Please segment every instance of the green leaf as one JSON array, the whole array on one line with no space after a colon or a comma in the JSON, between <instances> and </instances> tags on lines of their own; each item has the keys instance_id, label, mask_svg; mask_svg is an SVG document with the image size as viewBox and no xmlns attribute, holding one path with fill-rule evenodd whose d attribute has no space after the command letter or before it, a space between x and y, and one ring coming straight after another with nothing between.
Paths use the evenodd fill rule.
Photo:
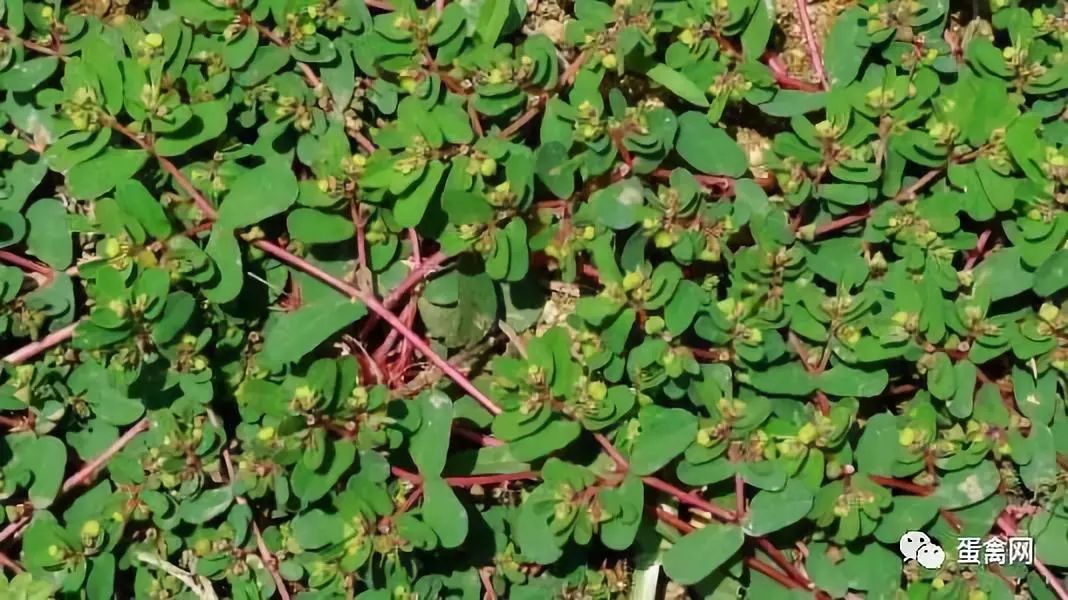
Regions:
<instances>
[{"instance_id":1,"label":"green leaf","mask_svg":"<svg viewBox=\"0 0 1068 600\"><path fill-rule=\"evenodd\" d=\"M192 148L218 137L223 134L228 124L227 113L228 103L221 101L202 102L190 105L192 116L184 125L173 131L168 132L156 139L154 146L157 154L165 157L178 156L189 152Z\"/></svg>"},{"instance_id":2,"label":"green leaf","mask_svg":"<svg viewBox=\"0 0 1068 600\"><path fill-rule=\"evenodd\" d=\"M353 238L355 231L352 221L345 217L310 208L298 208L289 213L287 220L287 228L294 239L308 244L341 242Z\"/></svg>"},{"instance_id":3,"label":"green leaf","mask_svg":"<svg viewBox=\"0 0 1068 600\"><path fill-rule=\"evenodd\" d=\"M293 311L279 316L265 332L265 339L260 358L267 365L279 365L296 361L313 350L342 328L358 320L367 313L364 305L339 294L333 293L308 303Z\"/></svg>"},{"instance_id":4,"label":"green leaf","mask_svg":"<svg viewBox=\"0 0 1068 600\"><path fill-rule=\"evenodd\" d=\"M233 229L255 224L287 210L296 200L299 191L297 179L289 165L272 160L261 166L245 171L233 182L218 212L217 222L220 227Z\"/></svg>"},{"instance_id":5,"label":"green leaf","mask_svg":"<svg viewBox=\"0 0 1068 600\"><path fill-rule=\"evenodd\" d=\"M641 524L644 504L644 483L637 477L630 474L618 487L603 489L599 495L603 508L608 516L608 520L602 523L600 531L602 541L608 548L623 552L633 544Z\"/></svg>"},{"instance_id":6,"label":"green leaf","mask_svg":"<svg viewBox=\"0 0 1068 600\"><path fill-rule=\"evenodd\" d=\"M437 476L441 474L447 458L452 427L453 413L453 404L446 394L439 391L422 393L415 401L421 415L420 427L412 436L410 443L410 451L413 461L424 476Z\"/></svg>"},{"instance_id":7,"label":"green leaf","mask_svg":"<svg viewBox=\"0 0 1068 600\"><path fill-rule=\"evenodd\" d=\"M291 475L291 486L295 495L303 501L305 505L315 502L327 494L337 483L345 472L347 472L353 463L356 455L356 450L353 444L344 440L329 441L321 464L315 468L308 468L302 460L298 462Z\"/></svg>"},{"instance_id":8,"label":"green leaf","mask_svg":"<svg viewBox=\"0 0 1068 600\"><path fill-rule=\"evenodd\" d=\"M663 567L668 576L677 583L684 585L693 584L705 578L734 556L742 546L745 535L739 526L710 523L682 537L663 555Z\"/></svg>"},{"instance_id":9,"label":"green leaf","mask_svg":"<svg viewBox=\"0 0 1068 600\"><path fill-rule=\"evenodd\" d=\"M444 548L455 548L460 546L468 535L468 515L464 506L458 499L450 486L439 476L425 476L423 484L423 489L425 498L423 506L424 518L437 535Z\"/></svg>"},{"instance_id":10,"label":"green leaf","mask_svg":"<svg viewBox=\"0 0 1068 600\"><path fill-rule=\"evenodd\" d=\"M1010 297L1031 289L1035 281L1034 274L1026 270L1021 262L1019 251L1015 248L1010 247L997 250L989 254L974 270L975 276L974 286L978 293L982 292L991 302Z\"/></svg>"},{"instance_id":11,"label":"green leaf","mask_svg":"<svg viewBox=\"0 0 1068 600\"><path fill-rule=\"evenodd\" d=\"M36 509L44 509L50 506L58 493L64 478L67 459L67 449L62 441L52 436L45 436L38 438L28 445L26 451L30 453L30 468L33 474L33 481L28 491L30 501Z\"/></svg>"},{"instance_id":12,"label":"green leaf","mask_svg":"<svg viewBox=\"0 0 1068 600\"><path fill-rule=\"evenodd\" d=\"M580 210L579 216L589 216L598 223L615 230L627 229L633 226L650 213L650 209L643 204L642 188L636 179L626 179L609 186L592 194L587 205Z\"/></svg>"},{"instance_id":13,"label":"green leaf","mask_svg":"<svg viewBox=\"0 0 1068 600\"><path fill-rule=\"evenodd\" d=\"M789 479L781 491L759 491L752 500L744 527L745 533L750 536L763 536L798 522L809 512L813 504L813 495L805 485L795 479Z\"/></svg>"},{"instance_id":14,"label":"green leaf","mask_svg":"<svg viewBox=\"0 0 1068 600\"><path fill-rule=\"evenodd\" d=\"M1050 256L1035 272L1033 290L1038 296L1051 296L1068 286L1068 250L1061 249Z\"/></svg>"},{"instance_id":15,"label":"green leaf","mask_svg":"<svg viewBox=\"0 0 1068 600\"><path fill-rule=\"evenodd\" d=\"M399 197L394 208L397 224L403 227L412 227L419 224L446 171L445 165L438 161L432 161L427 166L422 177L417 184Z\"/></svg>"},{"instance_id":16,"label":"green leaf","mask_svg":"<svg viewBox=\"0 0 1068 600\"><path fill-rule=\"evenodd\" d=\"M707 108L709 103L703 90L698 87L694 82L681 73L663 64L656 64L645 73L648 77L669 90L676 95L690 103Z\"/></svg>"},{"instance_id":17,"label":"green leaf","mask_svg":"<svg viewBox=\"0 0 1068 600\"><path fill-rule=\"evenodd\" d=\"M316 550L342 541L344 537L344 522L336 515L326 513L319 509L314 509L294 518L291 525L294 538L301 548L308 550Z\"/></svg>"},{"instance_id":18,"label":"green leaf","mask_svg":"<svg viewBox=\"0 0 1068 600\"><path fill-rule=\"evenodd\" d=\"M574 193L575 173L577 165L569 163L568 149L562 143L551 141L539 146L535 153L535 171L542 183L556 196L560 198L568 198Z\"/></svg>"},{"instance_id":19,"label":"green leaf","mask_svg":"<svg viewBox=\"0 0 1068 600\"><path fill-rule=\"evenodd\" d=\"M697 421L693 413L680 409L667 409L657 406L651 405L643 408L639 416L640 430L630 457L631 471L639 475L647 475L655 472L681 453L694 441L697 430Z\"/></svg>"},{"instance_id":20,"label":"green leaf","mask_svg":"<svg viewBox=\"0 0 1068 600\"><path fill-rule=\"evenodd\" d=\"M225 512L230 507L234 500L233 492L231 487L225 486L204 491L194 498L183 503L180 508L180 515L183 520L192 524L204 524Z\"/></svg>"},{"instance_id":21,"label":"green leaf","mask_svg":"<svg viewBox=\"0 0 1068 600\"><path fill-rule=\"evenodd\" d=\"M241 252L237 239L232 230L215 227L205 248L206 254L211 258L215 265L218 278L213 286L205 287L203 291L206 297L213 302L223 304L236 298L242 289L245 278Z\"/></svg>"},{"instance_id":22,"label":"green leaf","mask_svg":"<svg viewBox=\"0 0 1068 600\"><path fill-rule=\"evenodd\" d=\"M34 202L27 211L26 218L30 224L26 242L31 252L54 269L62 270L71 264L73 257L71 234L67 221L66 210L60 201L52 199L41 199Z\"/></svg>"},{"instance_id":23,"label":"green leaf","mask_svg":"<svg viewBox=\"0 0 1068 600\"><path fill-rule=\"evenodd\" d=\"M888 384L889 378L887 371L882 369L871 371L856 369L843 365L839 365L821 373L818 377L819 388L828 394L836 396L849 396L865 398L875 397L882 393Z\"/></svg>"},{"instance_id":24,"label":"green leaf","mask_svg":"<svg viewBox=\"0 0 1068 600\"><path fill-rule=\"evenodd\" d=\"M59 59L55 57L41 57L17 63L0 73L0 89L6 90L10 92L27 92L35 89L55 72L59 64Z\"/></svg>"},{"instance_id":25,"label":"green leaf","mask_svg":"<svg viewBox=\"0 0 1068 600\"><path fill-rule=\"evenodd\" d=\"M1001 482L1001 478L995 465L990 461L984 461L976 466L946 474L942 479L938 487L932 496L940 501L942 508L951 509L961 508L973 505L985 499L995 492Z\"/></svg>"},{"instance_id":26,"label":"green leaf","mask_svg":"<svg viewBox=\"0 0 1068 600\"><path fill-rule=\"evenodd\" d=\"M501 34L514 5L512 0L484 0L480 5L477 32L479 37L483 43L489 46L493 46Z\"/></svg>"},{"instance_id":27,"label":"green leaf","mask_svg":"<svg viewBox=\"0 0 1068 600\"><path fill-rule=\"evenodd\" d=\"M934 397L944 400L951 398L957 389L954 367L947 354L940 352L934 354L932 364L928 369L927 376L927 381L928 389Z\"/></svg>"},{"instance_id":28,"label":"green leaf","mask_svg":"<svg viewBox=\"0 0 1068 600\"><path fill-rule=\"evenodd\" d=\"M678 118L679 130L676 150L685 161L699 171L705 173L735 177L741 176L748 169L748 162L743 151L723 130L712 126L703 114L689 111Z\"/></svg>"},{"instance_id":29,"label":"green leaf","mask_svg":"<svg viewBox=\"0 0 1068 600\"><path fill-rule=\"evenodd\" d=\"M892 475L899 449L899 436L896 417L887 413L880 413L871 417L864 426L863 431L856 447L855 455L858 471L862 473L887 476Z\"/></svg>"},{"instance_id":30,"label":"green leaf","mask_svg":"<svg viewBox=\"0 0 1068 600\"><path fill-rule=\"evenodd\" d=\"M135 218L137 222L151 236L161 239L169 237L173 229L164 210L160 204L139 181L131 180L117 184L115 191L115 200L124 212Z\"/></svg>"},{"instance_id":31,"label":"green leaf","mask_svg":"<svg viewBox=\"0 0 1068 600\"><path fill-rule=\"evenodd\" d=\"M749 383L758 390L770 394L796 396L805 396L811 394L816 388L816 380L798 363L787 363L751 373Z\"/></svg>"},{"instance_id":32,"label":"green leaf","mask_svg":"<svg viewBox=\"0 0 1068 600\"><path fill-rule=\"evenodd\" d=\"M109 148L100 155L73 167L66 175L71 194L78 198L92 200L112 190L118 185L131 179L138 172L148 159L148 153L139 149L119 149Z\"/></svg>"},{"instance_id":33,"label":"green leaf","mask_svg":"<svg viewBox=\"0 0 1068 600\"><path fill-rule=\"evenodd\" d=\"M430 335L441 340L446 346L455 347L466 345L482 340L489 331L495 320L499 304L498 293L492 279L484 273L458 273L452 276L456 278L458 293L455 302L439 304L433 303L422 296L419 300L419 312Z\"/></svg>"}]
</instances>

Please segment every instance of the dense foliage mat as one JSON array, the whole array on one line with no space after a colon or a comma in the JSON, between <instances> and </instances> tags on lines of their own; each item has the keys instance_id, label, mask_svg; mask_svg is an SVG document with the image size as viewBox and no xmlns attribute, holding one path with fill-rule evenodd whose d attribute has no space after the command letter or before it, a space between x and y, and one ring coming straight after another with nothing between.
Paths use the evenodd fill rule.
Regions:
<instances>
[{"instance_id":1,"label":"dense foliage mat","mask_svg":"<svg viewBox=\"0 0 1068 600\"><path fill-rule=\"evenodd\" d=\"M1068 120L1065 3L948 3L944 0L829 0L815 4L750 0L455 0L416 5L409 0L83 0L76 3L0 0L0 331L5 355L0 384L0 596L7 598L527 598L757 597L1064 598L1068 547L1066 370L1068 366ZM1033 564L972 565L958 555L958 537L1033 537ZM901 560L897 539L908 530L924 531L947 552L937 570Z\"/></svg>"}]
</instances>

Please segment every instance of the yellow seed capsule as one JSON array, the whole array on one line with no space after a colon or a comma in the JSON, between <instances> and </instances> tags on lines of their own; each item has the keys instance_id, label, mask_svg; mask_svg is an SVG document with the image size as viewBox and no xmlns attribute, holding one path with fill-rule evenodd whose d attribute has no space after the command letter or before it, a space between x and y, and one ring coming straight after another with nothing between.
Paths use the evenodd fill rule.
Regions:
<instances>
[{"instance_id":1,"label":"yellow seed capsule","mask_svg":"<svg viewBox=\"0 0 1068 600\"><path fill-rule=\"evenodd\" d=\"M591 398L596 401L601 401L605 399L607 395L607 387L605 383L598 381L587 384L587 391L590 397Z\"/></svg>"},{"instance_id":2,"label":"yellow seed capsule","mask_svg":"<svg viewBox=\"0 0 1068 600\"><path fill-rule=\"evenodd\" d=\"M257 432L257 439L263 441L267 441L273 438L275 434L275 429L272 427L264 427Z\"/></svg>"},{"instance_id":3,"label":"yellow seed capsule","mask_svg":"<svg viewBox=\"0 0 1068 600\"><path fill-rule=\"evenodd\" d=\"M84 523L81 528L81 533L82 537L86 537L93 538L99 535L101 531L101 527L99 522L95 520L89 520Z\"/></svg>"},{"instance_id":4,"label":"yellow seed capsule","mask_svg":"<svg viewBox=\"0 0 1068 600\"><path fill-rule=\"evenodd\" d=\"M915 442L916 438L916 432L913 428L906 427L899 432L899 444L903 446L909 446Z\"/></svg>"},{"instance_id":5,"label":"yellow seed capsule","mask_svg":"<svg viewBox=\"0 0 1068 600\"><path fill-rule=\"evenodd\" d=\"M152 48L160 48L163 44L164 40L162 36L158 33L153 33L146 34L144 41L146 45Z\"/></svg>"},{"instance_id":6,"label":"yellow seed capsule","mask_svg":"<svg viewBox=\"0 0 1068 600\"><path fill-rule=\"evenodd\" d=\"M607 69L614 69L618 64L617 57L613 54L607 54L603 56L601 61L603 66Z\"/></svg>"},{"instance_id":7,"label":"yellow seed capsule","mask_svg":"<svg viewBox=\"0 0 1068 600\"><path fill-rule=\"evenodd\" d=\"M654 244L656 247L661 249L669 247L675 242L674 236L669 231L661 230L656 233L654 237Z\"/></svg>"}]
</instances>

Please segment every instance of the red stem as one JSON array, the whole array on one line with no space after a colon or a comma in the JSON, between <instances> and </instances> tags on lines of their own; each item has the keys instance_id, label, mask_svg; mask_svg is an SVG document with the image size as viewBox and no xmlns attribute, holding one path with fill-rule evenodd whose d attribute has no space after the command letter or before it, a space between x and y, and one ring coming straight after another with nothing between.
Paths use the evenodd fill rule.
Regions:
<instances>
[{"instance_id":1,"label":"red stem","mask_svg":"<svg viewBox=\"0 0 1068 600\"><path fill-rule=\"evenodd\" d=\"M618 472L625 473L629 468L629 464L619 451L615 448L607 437L600 433L593 433L595 438L615 464Z\"/></svg>"},{"instance_id":2,"label":"red stem","mask_svg":"<svg viewBox=\"0 0 1068 600\"><path fill-rule=\"evenodd\" d=\"M247 22L252 23L259 33L265 37L275 45L279 47L288 49L290 44L265 26L260 23L253 20L250 14L246 13L242 13L241 18ZM321 85L321 81L313 69L305 63L298 61L297 64L301 71L307 84L314 89L318 89Z\"/></svg>"},{"instance_id":3,"label":"red stem","mask_svg":"<svg viewBox=\"0 0 1068 600\"><path fill-rule=\"evenodd\" d=\"M740 522L744 517L746 513L746 501L744 487L744 480L740 473L736 473L734 480L734 485L736 500L735 519Z\"/></svg>"},{"instance_id":4,"label":"red stem","mask_svg":"<svg viewBox=\"0 0 1068 600\"><path fill-rule=\"evenodd\" d=\"M744 560L745 564L751 568L760 572L789 589L799 589L801 586L789 577L767 564L752 556L747 556ZM662 508L658 507L655 510L655 514L658 519L667 524L684 533L692 533L696 528L692 525L686 522Z\"/></svg>"},{"instance_id":5,"label":"red stem","mask_svg":"<svg viewBox=\"0 0 1068 600\"><path fill-rule=\"evenodd\" d=\"M970 270L980 258L984 255L987 244L992 234L991 230L987 229L982 232L978 238L976 247L970 255L965 263L964 270Z\"/></svg>"},{"instance_id":6,"label":"red stem","mask_svg":"<svg viewBox=\"0 0 1068 600\"><path fill-rule=\"evenodd\" d=\"M99 455L65 480L61 487L60 494L64 494L90 480L103 465L126 446L139 434L149 428L150 424L149 418L144 418L128 430ZM0 532L0 543L13 536L17 537L24 527L31 519L31 514L26 514L11 523Z\"/></svg>"},{"instance_id":7,"label":"red stem","mask_svg":"<svg viewBox=\"0 0 1068 600\"><path fill-rule=\"evenodd\" d=\"M808 588L812 588L813 586L810 580L803 574L785 557L781 551L764 537L754 538L758 546L785 572L797 583L803 587Z\"/></svg>"},{"instance_id":8,"label":"red stem","mask_svg":"<svg viewBox=\"0 0 1068 600\"><path fill-rule=\"evenodd\" d=\"M1059 600L1068 600L1068 592L1063 581L1051 572L1049 568L1039 559L1035 556L1034 561L1035 569L1045 580ZM1017 525L1008 514L1003 513L996 519L996 524L1006 536L1014 536L1017 532Z\"/></svg>"},{"instance_id":9,"label":"red stem","mask_svg":"<svg viewBox=\"0 0 1068 600\"><path fill-rule=\"evenodd\" d=\"M46 55L53 56L65 61L67 57L61 54L58 50L27 40L22 39L7 29L0 27L0 38L5 38L11 41L15 41L22 44L25 47L38 53Z\"/></svg>"},{"instance_id":10,"label":"red stem","mask_svg":"<svg viewBox=\"0 0 1068 600\"><path fill-rule=\"evenodd\" d=\"M37 263L31 260L8 251L0 250L0 261L8 263L28 271L34 272L45 276L51 278L53 272L51 268Z\"/></svg>"},{"instance_id":11,"label":"red stem","mask_svg":"<svg viewBox=\"0 0 1068 600\"><path fill-rule=\"evenodd\" d=\"M915 495L924 496L930 495L934 491L933 488L894 478L875 475L868 475L869 479L882 486L908 492Z\"/></svg>"},{"instance_id":12,"label":"red stem","mask_svg":"<svg viewBox=\"0 0 1068 600\"><path fill-rule=\"evenodd\" d=\"M3 357L0 361L15 365L22 363L72 338L78 323L76 322L49 334L43 338L35 342L30 343Z\"/></svg>"},{"instance_id":13,"label":"red stem","mask_svg":"<svg viewBox=\"0 0 1068 600\"><path fill-rule=\"evenodd\" d=\"M809 364L807 353L796 336L791 331L788 336L788 341L790 346L799 356L806 371L812 374L818 374L821 370ZM814 394L816 401L816 405L821 414L827 416L830 411L830 400L822 390L816 390Z\"/></svg>"},{"instance_id":14,"label":"red stem","mask_svg":"<svg viewBox=\"0 0 1068 600\"><path fill-rule=\"evenodd\" d=\"M366 250L366 242L365 223L362 214L362 206L354 200L350 204L350 214L354 227L356 235L357 265L360 271L366 271L367 267Z\"/></svg>"},{"instance_id":15,"label":"red stem","mask_svg":"<svg viewBox=\"0 0 1068 600\"><path fill-rule=\"evenodd\" d=\"M651 487L668 494L678 499L679 501L709 513L721 521L726 522L731 522L735 520L734 515L729 511L713 504L701 498L695 494L680 489L658 478L650 476L642 477L642 481Z\"/></svg>"},{"instance_id":16,"label":"red stem","mask_svg":"<svg viewBox=\"0 0 1068 600\"><path fill-rule=\"evenodd\" d=\"M407 370L411 360L412 354L412 349L407 340L402 340L400 350L400 358L396 366L392 372L394 376L402 380L404 375ZM408 228L408 235L411 247L411 257L414 268L418 268L422 262L421 243L418 234L414 228ZM406 311L410 309L410 313L403 315L405 322L409 327L413 327L417 313L417 298L413 295L406 308Z\"/></svg>"},{"instance_id":17,"label":"red stem","mask_svg":"<svg viewBox=\"0 0 1068 600\"><path fill-rule=\"evenodd\" d=\"M821 49L814 33L808 11L807 0L796 0L797 11L802 30L808 49L810 61L815 69L822 86L822 88L826 90L830 88L829 82L824 68Z\"/></svg>"},{"instance_id":18,"label":"red stem","mask_svg":"<svg viewBox=\"0 0 1068 600\"><path fill-rule=\"evenodd\" d=\"M498 446L505 445L503 441L486 434L468 429L462 425L454 424L452 430L454 434L482 446Z\"/></svg>"},{"instance_id":19,"label":"red stem","mask_svg":"<svg viewBox=\"0 0 1068 600\"><path fill-rule=\"evenodd\" d=\"M363 302L370 310L396 329L422 354L460 387L494 415L501 413L500 407L474 385L466 376L431 349L427 342L403 323L399 318L388 309L372 294L343 281L282 248L275 243L265 240L260 240L254 243L260 249L292 267L304 272L354 299Z\"/></svg>"},{"instance_id":20,"label":"red stem","mask_svg":"<svg viewBox=\"0 0 1068 600\"><path fill-rule=\"evenodd\" d=\"M425 278L438 269L438 267L449 258L445 254L439 251L425 258L419 266L412 269L406 278L385 296L382 303L387 309L393 309L404 295L416 285L422 282ZM359 338L365 339L379 320L378 315L371 315L359 332Z\"/></svg>"},{"instance_id":21,"label":"red stem","mask_svg":"<svg viewBox=\"0 0 1068 600\"><path fill-rule=\"evenodd\" d=\"M541 477L536 471L525 471L515 473L445 477L446 483L452 487L467 487L491 485L516 481L536 480ZM423 480L422 476L399 467L393 466L391 470L395 476L415 484L421 484Z\"/></svg>"},{"instance_id":22,"label":"red stem","mask_svg":"<svg viewBox=\"0 0 1068 600\"><path fill-rule=\"evenodd\" d=\"M10 559L7 555L0 551L0 567L6 568L10 570L15 573L20 573L25 570L16 562Z\"/></svg>"},{"instance_id":23,"label":"red stem","mask_svg":"<svg viewBox=\"0 0 1068 600\"><path fill-rule=\"evenodd\" d=\"M269 240L256 240L253 245L282 262L311 276L349 296L364 303L372 312L398 330L421 353L466 392L493 414L499 414L502 410L480 390L475 387L467 377L432 350L427 342L409 328L371 293L344 282ZM163 157L156 156L161 167L173 176L211 220L217 216L214 209L172 162ZM117 123L111 125L148 151L152 151L151 146ZM432 255L420 268L430 263L427 272L434 267Z\"/></svg>"},{"instance_id":24,"label":"red stem","mask_svg":"<svg viewBox=\"0 0 1068 600\"><path fill-rule=\"evenodd\" d=\"M814 231L814 236L818 237L825 234L839 230L859 222L863 222L871 216L872 212L871 207L865 207L854 213L841 217L830 222L816 227Z\"/></svg>"},{"instance_id":25,"label":"red stem","mask_svg":"<svg viewBox=\"0 0 1068 600\"><path fill-rule=\"evenodd\" d=\"M518 117L498 134L501 138L507 139L513 136L540 113L546 102L545 96L539 96L528 108L527 110Z\"/></svg>"}]
</instances>

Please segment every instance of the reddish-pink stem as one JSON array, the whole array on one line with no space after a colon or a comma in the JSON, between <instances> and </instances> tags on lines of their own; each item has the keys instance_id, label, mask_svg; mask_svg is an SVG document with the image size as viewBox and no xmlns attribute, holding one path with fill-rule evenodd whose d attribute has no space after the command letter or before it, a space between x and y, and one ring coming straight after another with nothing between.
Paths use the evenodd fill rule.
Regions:
<instances>
[{"instance_id":1,"label":"reddish-pink stem","mask_svg":"<svg viewBox=\"0 0 1068 600\"><path fill-rule=\"evenodd\" d=\"M136 423L103 452L80 469L64 482L61 489L64 494L78 486L88 482L97 472L106 463L142 432L148 430L151 424L148 418L144 418Z\"/></svg>"},{"instance_id":2,"label":"reddish-pink stem","mask_svg":"<svg viewBox=\"0 0 1068 600\"><path fill-rule=\"evenodd\" d=\"M600 433L594 433L594 438L602 447L615 464L618 472L625 473L629 468L629 464L619 451L613 445L607 437Z\"/></svg>"},{"instance_id":3,"label":"reddish-pink stem","mask_svg":"<svg viewBox=\"0 0 1068 600\"><path fill-rule=\"evenodd\" d=\"M339 279L301 258L296 256L272 242L265 240L260 240L254 243L260 249L281 261L307 274L365 304L370 310L396 329L422 354L460 387L494 415L501 413L501 408L480 390L474 386L466 376L431 349L428 343L408 327L376 298L371 294Z\"/></svg>"},{"instance_id":4,"label":"reddish-pink stem","mask_svg":"<svg viewBox=\"0 0 1068 600\"><path fill-rule=\"evenodd\" d=\"M734 480L734 486L736 499L735 518L736 520L741 521L744 517L746 513L746 501L744 487L744 479L740 473L736 473Z\"/></svg>"},{"instance_id":5,"label":"reddish-pink stem","mask_svg":"<svg viewBox=\"0 0 1068 600\"><path fill-rule=\"evenodd\" d=\"M501 474L446 477L445 482L452 487L466 487L491 485L508 482L539 479L540 475L536 472L530 471ZM395 476L415 484L422 484L422 476L399 467L393 466L391 470Z\"/></svg>"},{"instance_id":6,"label":"reddish-pink stem","mask_svg":"<svg viewBox=\"0 0 1068 600\"><path fill-rule=\"evenodd\" d=\"M15 365L20 364L72 338L78 323L73 323L47 335L43 338L35 342L30 343L3 357L0 361Z\"/></svg>"},{"instance_id":7,"label":"reddish-pink stem","mask_svg":"<svg viewBox=\"0 0 1068 600\"><path fill-rule=\"evenodd\" d=\"M814 236L818 237L822 235L842 229L856 223L864 221L870 217L872 212L870 207L865 207L854 213L841 217L830 222L816 227L814 231Z\"/></svg>"},{"instance_id":8,"label":"reddish-pink stem","mask_svg":"<svg viewBox=\"0 0 1068 600\"><path fill-rule=\"evenodd\" d=\"M731 522L735 520L734 515L729 511L713 504L701 498L695 494L680 489L656 477L647 476L642 478L642 481L651 487L668 494L678 499L679 501L709 513L718 519L725 522Z\"/></svg>"},{"instance_id":9,"label":"reddish-pink stem","mask_svg":"<svg viewBox=\"0 0 1068 600\"><path fill-rule=\"evenodd\" d=\"M38 53L46 55L53 56L65 61L67 57L57 50L31 41L22 39L7 29L0 27L0 39L6 39L20 43L25 47Z\"/></svg>"},{"instance_id":10,"label":"reddish-pink stem","mask_svg":"<svg viewBox=\"0 0 1068 600\"><path fill-rule=\"evenodd\" d=\"M798 582L796 582L786 575L767 564L752 556L747 556L744 560L745 564L769 577L788 589L796 589L802 587ZM675 515L660 507L653 509L657 519L673 527L684 534L690 533L696 530L694 526Z\"/></svg>"},{"instance_id":11,"label":"reddish-pink stem","mask_svg":"<svg viewBox=\"0 0 1068 600\"><path fill-rule=\"evenodd\" d=\"M422 281L448 259L446 255L439 251L425 258L417 268L413 268L406 278L384 297L382 304L389 309L393 309L407 292ZM371 315L366 321L358 334L361 339L366 338L377 323L379 319L378 315Z\"/></svg>"},{"instance_id":12,"label":"reddish-pink stem","mask_svg":"<svg viewBox=\"0 0 1068 600\"><path fill-rule=\"evenodd\" d=\"M139 434L150 427L150 421L146 418L138 422L128 430L99 455L65 480L62 484L60 493L64 494L90 480L103 465L128 444ZM0 543L11 537L17 537L32 518L30 514L26 514L11 523L0 532Z\"/></svg>"},{"instance_id":13,"label":"reddish-pink stem","mask_svg":"<svg viewBox=\"0 0 1068 600\"><path fill-rule=\"evenodd\" d=\"M16 562L10 559L7 555L0 551L0 567L6 568L10 570L15 573L20 573L24 571L22 567Z\"/></svg>"},{"instance_id":14,"label":"reddish-pink stem","mask_svg":"<svg viewBox=\"0 0 1068 600\"><path fill-rule=\"evenodd\" d=\"M129 139L151 155L155 157L162 169L173 177L178 185L184 189L204 216L211 220L215 220L216 214L215 209L173 162L168 159L156 155L154 148L150 143L121 124L113 120L110 125L113 129Z\"/></svg>"},{"instance_id":15,"label":"reddish-pink stem","mask_svg":"<svg viewBox=\"0 0 1068 600\"><path fill-rule=\"evenodd\" d=\"M372 356L374 362L384 369L387 356L393 348L400 334L397 329L392 329L387 335L382 343ZM399 316L406 326L410 327L415 315L417 307L414 297L405 307Z\"/></svg>"},{"instance_id":16,"label":"reddish-pink stem","mask_svg":"<svg viewBox=\"0 0 1068 600\"><path fill-rule=\"evenodd\" d=\"M528 108L527 110L518 117L498 134L501 138L508 139L517 133L528 123L539 115L546 102L545 96L539 96Z\"/></svg>"},{"instance_id":17,"label":"reddish-pink stem","mask_svg":"<svg viewBox=\"0 0 1068 600\"><path fill-rule=\"evenodd\" d=\"M26 258L5 250L0 250L0 261L8 263L26 270L50 277L52 276L52 270L48 267L35 262Z\"/></svg>"},{"instance_id":18,"label":"reddish-pink stem","mask_svg":"<svg viewBox=\"0 0 1068 600\"><path fill-rule=\"evenodd\" d=\"M400 358L397 363L397 367L392 370L394 377L402 378L407 369L411 359L412 353L411 345L406 340L402 340L400 348ZM411 247L411 256L413 268L417 268L422 264L421 242L415 228L408 228L408 235ZM417 313L417 299L413 296L410 300L405 310L410 312L403 316L405 323L411 328L414 324Z\"/></svg>"},{"instance_id":19,"label":"reddish-pink stem","mask_svg":"<svg viewBox=\"0 0 1068 600\"><path fill-rule=\"evenodd\" d=\"M1068 600L1068 592L1063 581L1051 572L1049 568L1038 557L1034 557L1034 565L1035 569L1046 581L1059 600ZM996 524L1006 536L1014 536L1017 532L1017 525L1009 515L1002 513L996 521Z\"/></svg>"},{"instance_id":20,"label":"reddish-pink stem","mask_svg":"<svg viewBox=\"0 0 1068 600\"><path fill-rule=\"evenodd\" d=\"M241 18L254 25L257 31L275 45L282 48L288 48L290 44L265 26L253 20L250 14L246 13L242 13ZM305 80L309 87L317 90L321 85L321 81L313 69L305 63L297 61L298 68L300 69Z\"/></svg>"},{"instance_id":21,"label":"reddish-pink stem","mask_svg":"<svg viewBox=\"0 0 1068 600\"><path fill-rule=\"evenodd\" d=\"M830 85L823 64L822 53L820 49L818 40L814 34L808 10L807 0L796 0L797 11L799 19L808 50L810 59L817 74L823 89L829 89Z\"/></svg>"},{"instance_id":22,"label":"reddish-pink stem","mask_svg":"<svg viewBox=\"0 0 1068 600\"><path fill-rule=\"evenodd\" d=\"M503 441L486 434L468 429L462 425L454 424L452 430L454 434L482 446L498 446L505 445Z\"/></svg>"},{"instance_id":23,"label":"reddish-pink stem","mask_svg":"<svg viewBox=\"0 0 1068 600\"><path fill-rule=\"evenodd\" d=\"M970 255L965 263L964 270L968 270L972 269L976 262L982 257L985 252L987 244L992 234L991 230L987 229L982 232L978 238L976 247Z\"/></svg>"},{"instance_id":24,"label":"reddish-pink stem","mask_svg":"<svg viewBox=\"0 0 1068 600\"><path fill-rule=\"evenodd\" d=\"M483 600L497 600L497 596L494 590L491 577L492 575L492 566L478 569L480 579L484 589Z\"/></svg>"},{"instance_id":25,"label":"reddish-pink stem","mask_svg":"<svg viewBox=\"0 0 1068 600\"><path fill-rule=\"evenodd\" d=\"M358 268L361 272L367 270L365 224L362 213L362 207L354 199L350 204L350 215L355 229L356 237L357 260Z\"/></svg>"}]
</instances>

